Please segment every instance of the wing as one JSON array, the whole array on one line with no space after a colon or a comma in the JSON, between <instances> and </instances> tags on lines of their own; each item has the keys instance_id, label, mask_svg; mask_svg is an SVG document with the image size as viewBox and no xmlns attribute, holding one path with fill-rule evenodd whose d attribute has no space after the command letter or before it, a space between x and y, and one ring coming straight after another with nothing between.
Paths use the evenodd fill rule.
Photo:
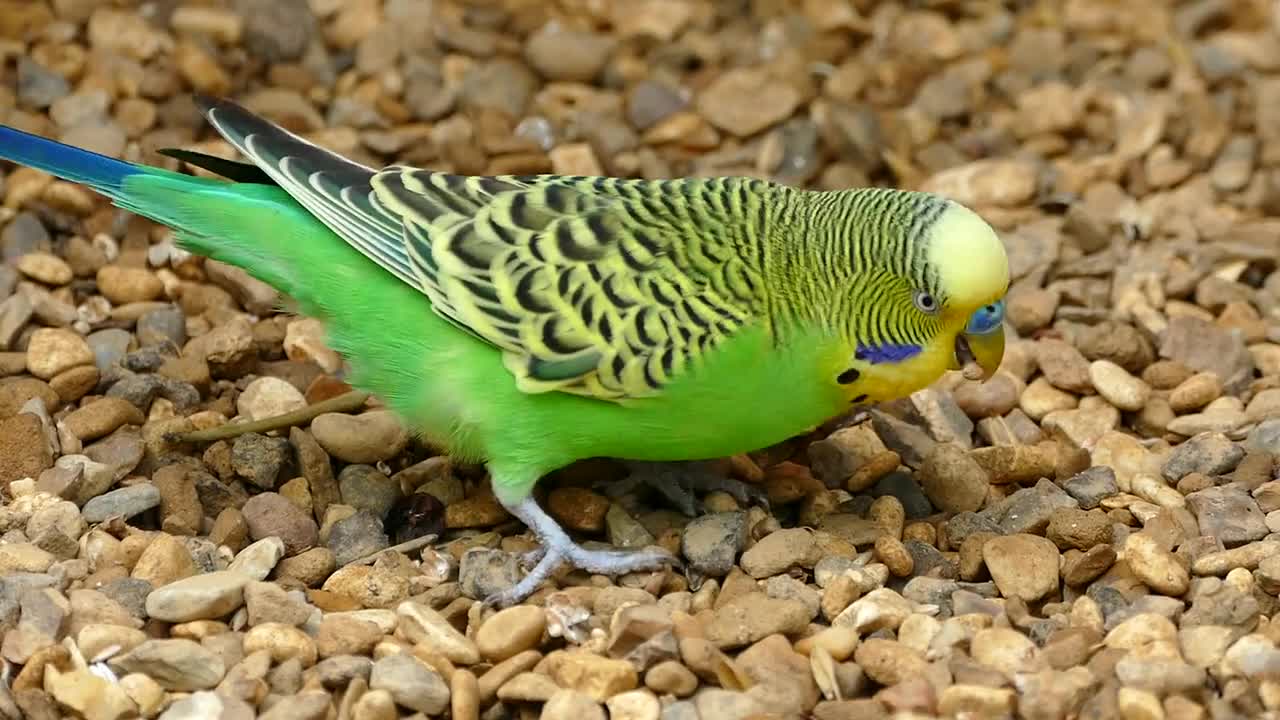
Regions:
<instances>
[{"instance_id":1,"label":"wing","mask_svg":"<svg viewBox=\"0 0 1280 720\"><path fill-rule=\"evenodd\" d=\"M317 147L229 102L206 102L206 115L222 135L347 242L391 273L426 294L437 313L504 352L504 361L524 392L560 391L612 400L653 396L745 325L763 316L762 246L758 232L769 186L761 181L739 178L657 181L547 176L469 177L396 166L376 172Z\"/></svg>"}]
</instances>

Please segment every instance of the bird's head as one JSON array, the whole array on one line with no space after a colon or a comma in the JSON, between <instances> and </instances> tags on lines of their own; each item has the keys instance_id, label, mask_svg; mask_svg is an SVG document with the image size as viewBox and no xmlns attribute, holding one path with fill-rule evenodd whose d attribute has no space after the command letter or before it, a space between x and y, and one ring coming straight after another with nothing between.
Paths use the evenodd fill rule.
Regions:
<instances>
[{"instance_id":1,"label":"bird's head","mask_svg":"<svg viewBox=\"0 0 1280 720\"><path fill-rule=\"evenodd\" d=\"M842 357L837 379L852 402L876 402L904 396L936 381L946 370L963 370L969 380L988 380L1000 366L1004 352L1004 298L1010 279L1005 247L991 226L976 213L958 203L927 193L877 190L853 201L863 206L857 215L876 218L854 246L853 303L848 305L848 343L853 357Z\"/></svg>"}]
</instances>

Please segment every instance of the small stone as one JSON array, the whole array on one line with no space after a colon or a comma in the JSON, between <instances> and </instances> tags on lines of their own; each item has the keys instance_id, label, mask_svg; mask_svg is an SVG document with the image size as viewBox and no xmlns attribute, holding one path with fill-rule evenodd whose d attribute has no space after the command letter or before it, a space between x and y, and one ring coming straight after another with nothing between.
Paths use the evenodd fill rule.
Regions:
<instances>
[{"instance_id":1,"label":"small stone","mask_svg":"<svg viewBox=\"0 0 1280 720\"><path fill-rule=\"evenodd\" d=\"M137 708L121 686L105 679L86 669L79 669L64 673L52 666L46 666L43 672L43 688L62 706L75 711L87 720L121 720L135 715Z\"/></svg>"},{"instance_id":2,"label":"small stone","mask_svg":"<svg viewBox=\"0 0 1280 720\"><path fill-rule=\"evenodd\" d=\"M1004 597L1017 597L1029 603L1038 601L1057 589L1059 580L1059 552L1052 542L1045 538L1027 534L1016 534L1008 536L991 538L983 547L983 558L997 586Z\"/></svg>"},{"instance_id":3,"label":"small stone","mask_svg":"<svg viewBox=\"0 0 1280 720\"><path fill-rule=\"evenodd\" d=\"M481 600L515 585L522 577L517 557L507 552L478 547L467 550L463 555L459 564L459 581L463 596Z\"/></svg>"},{"instance_id":4,"label":"small stone","mask_svg":"<svg viewBox=\"0 0 1280 720\"><path fill-rule=\"evenodd\" d=\"M254 580L264 581L281 560L286 552L286 547L282 539L276 536L269 536L255 542L240 550L230 564L228 570L242 574Z\"/></svg>"},{"instance_id":5,"label":"small stone","mask_svg":"<svg viewBox=\"0 0 1280 720\"><path fill-rule=\"evenodd\" d=\"M106 265L98 271L96 277L99 289L106 298L116 305L150 301L161 297L164 291L164 285L156 275L145 268L127 267L115 265Z\"/></svg>"},{"instance_id":6,"label":"small stone","mask_svg":"<svg viewBox=\"0 0 1280 720\"><path fill-rule=\"evenodd\" d=\"M71 269L64 260L52 254L41 252L32 252L20 257L17 264L17 269L25 275L35 280L49 285L60 286L71 282L73 274Z\"/></svg>"},{"instance_id":7,"label":"small stone","mask_svg":"<svg viewBox=\"0 0 1280 720\"><path fill-rule=\"evenodd\" d=\"M558 686L585 694L600 702L606 701L614 695L636 689L640 681L635 666L626 661L600 657L593 653L579 650L553 652L544 661L546 671Z\"/></svg>"},{"instance_id":8,"label":"small stone","mask_svg":"<svg viewBox=\"0 0 1280 720\"><path fill-rule=\"evenodd\" d=\"M953 444L941 443L928 454L919 472L921 486L929 500L939 509L948 512L976 511L982 507L990 487L990 476L972 456Z\"/></svg>"},{"instance_id":9,"label":"small stone","mask_svg":"<svg viewBox=\"0 0 1280 720\"><path fill-rule=\"evenodd\" d=\"M307 404L303 395L294 385L283 379L264 375L252 381L237 398L236 403L237 411L251 421L278 416L304 408Z\"/></svg>"},{"instance_id":10,"label":"small stone","mask_svg":"<svg viewBox=\"0 0 1280 720\"><path fill-rule=\"evenodd\" d=\"M57 328L39 328L32 334L27 347L27 370L37 378L48 380L65 371L81 365L92 365L94 361L94 354L82 337L74 332Z\"/></svg>"},{"instance_id":11,"label":"small stone","mask_svg":"<svg viewBox=\"0 0 1280 720\"><path fill-rule=\"evenodd\" d=\"M385 690L390 693L398 705L432 716L443 712L448 705L450 696L449 687L436 671L407 653L396 653L375 661L370 677L369 688L376 690Z\"/></svg>"},{"instance_id":12,"label":"small stone","mask_svg":"<svg viewBox=\"0 0 1280 720\"><path fill-rule=\"evenodd\" d=\"M240 608L243 602L243 588L251 579L235 571L218 571L185 578L155 589L147 596L146 605L147 614L154 619L174 623L220 619Z\"/></svg>"},{"instance_id":13,"label":"small stone","mask_svg":"<svg viewBox=\"0 0 1280 720\"><path fill-rule=\"evenodd\" d=\"M138 408L126 399L117 397L102 397L83 406L64 417L62 423L68 432L83 442L87 442L107 436L125 425L142 425L146 419Z\"/></svg>"},{"instance_id":14,"label":"small stone","mask_svg":"<svg viewBox=\"0 0 1280 720\"><path fill-rule=\"evenodd\" d=\"M1124 411L1135 412L1142 409L1151 395L1151 389L1146 383L1130 374L1121 366L1108 360L1095 360L1089 367L1090 379L1100 395L1117 408Z\"/></svg>"},{"instance_id":15,"label":"small stone","mask_svg":"<svg viewBox=\"0 0 1280 720\"><path fill-rule=\"evenodd\" d=\"M598 532L604 529L604 520L610 504L608 499L601 495L585 488L561 487L553 490L548 497L547 510L568 529L589 532Z\"/></svg>"},{"instance_id":16,"label":"small stone","mask_svg":"<svg viewBox=\"0 0 1280 720\"><path fill-rule=\"evenodd\" d=\"M1068 494L1079 502L1081 508L1088 510L1098 507L1104 499L1117 494L1119 489L1115 473L1110 467L1102 466L1096 466L1070 477L1062 486Z\"/></svg>"},{"instance_id":17,"label":"small stone","mask_svg":"<svg viewBox=\"0 0 1280 720\"><path fill-rule=\"evenodd\" d=\"M408 597L410 589L409 581L406 577L391 570L379 566L349 565L336 571L325 580L322 588L327 591L346 596L366 608L393 608ZM327 554L330 564L333 555ZM282 567L288 561L282 561Z\"/></svg>"},{"instance_id":18,"label":"small stone","mask_svg":"<svg viewBox=\"0 0 1280 720\"><path fill-rule=\"evenodd\" d=\"M716 127L740 137L751 136L789 117L802 99L796 90L785 83L772 79L758 69L736 68L721 74L697 97L696 104L699 112Z\"/></svg>"},{"instance_id":19,"label":"small stone","mask_svg":"<svg viewBox=\"0 0 1280 720\"><path fill-rule=\"evenodd\" d=\"M854 661L863 668L869 678L884 686L893 686L910 679L924 677L928 664L921 652L895 641L879 638L869 638L861 643L855 652Z\"/></svg>"},{"instance_id":20,"label":"small stone","mask_svg":"<svg viewBox=\"0 0 1280 720\"><path fill-rule=\"evenodd\" d=\"M782 573L792 567L812 567L822 555L811 530L795 528L775 531L761 539L752 547L742 554L741 561L742 568L754 578L763 578Z\"/></svg>"},{"instance_id":21,"label":"small stone","mask_svg":"<svg viewBox=\"0 0 1280 720\"><path fill-rule=\"evenodd\" d=\"M176 537L161 532L153 534L153 539L146 545L133 568L131 577L149 582L152 587L160 587L197 574L198 569L190 551L184 543Z\"/></svg>"},{"instance_id":22,"label":"small stone","mask_svg":"<svg viewBox=\"0 0 1280 720\"><path fill-rule=\"evenodd\" d=\"M770 598L763 593L751 592L734 598L716 610L714 618L705 628L706 639L722 649L736 648L752 644L775 633L794 634L806 627L811 616L807 607L799 601Z\"/></svg>"},{"instance_id":23,"label":"small stone","mask_svg":"<svg viewBox=\"0 0 1280 720\"><path fill-rule=\"evenodd\" d=\"M295 555L314 546L318 538L318 528L314 520L281 495L268 492L253 496L244 504L242 511L252 538L258 540L274 536L279 537L285 543L286 555L290 556Z\"/></svg>"},{"instance_id":24,"label":"small stone","mask_svg":"<svg viewBox=\"0 0 1280 720\"><path fill-rule=\"evenodd\" d=\"M535 649L540 643L546 626L546 613L542 608L531 606L516 606L499 611L483 623L476 634L475 641L481 655L491 662L497 663L527 650Z\"/></svg>"},{"instance_id":25,"label":"small stone","mask_svg":"<svg viewBox=\"0 0 1280 720\"><path fill-rule=\"evenodd\" d=\"M1230 547L1261 539L1269 533L1265 519L1255 499L1240 486L1228 485L1208 488L1186 495L1187 505L1195 515L1201 534L1219 539L1222 543Z\"/></svg>"},{"instance_id":26,"label":"small stone","mask_svg":"<svg viewBox=\"0 0 1280 720\"><path fill-rule=\"evenodd\" d=\"M598 701L588 695L570 690L562 689L555 692L544 704L541 717L551 720L606 720L605 712Z\"/></svg>"},{"instance_id":27,"label":"small stone","mask_svg":"<svg viewBox=\"0 0 1280 720\"><path fill-rule=\"evenodd\" d=\"M646 672L644 680L646 687L661 695L669 694L678 697L688 697L696 690L698 683L697 677L686 667L678 661L670 660L656 664Z\"/></svg>"},{"instance_id":28,"label":"small stone","mask_svg":"<svg viewBox=\"0 0 1280 720\"><path fill-rule=\"evenodd\" d=\"M1176 482L1192 472L1208 475L1222 475L1231 471L1244 458L1245 450L1221 433L1204 433L1192 437L1175 448L1164 465L1162 473L1166 479Z\"/></svg>"},{"instance_id":29,"label":"small stone","mask_svg":"<svg viewBox=\"0 0 1280 720\"><path fill-rule=\"evenodd\" d=\"M681 537L681 551L692 567L702 574L713 577L724 577L733 568L738 555L746 545L748 532L746 512L736 511L702 515L689 522Z\"/></svg>"},{"instance_id":30,"label":"small stone","mask_svg":"<svg viewBox=\"0 0 1280 720\"><path fill-rule=\"evenodd\" d=\"M291 462L293 456L292 449L288 441L282 438L275 438L256 433L245 433L235 438L232 444L231 457L231 466L235 473L253 485L264 490L271 490L275 489L282 472Z\"/></svg>"},{"instance_id":31,"label":"small stone","mask_svg":"<svg viewBox=\"0 0 1280 720\"><path fill-rule=\"evenodd\" d=\"M1152 537L1144 533L1136 533L1129 536L1125 549L1125 556L1130 568L1136 577L1153 590L1169 597L1180 597L1189 589L1190 577L1187 570L1172 553L1165 549Z\"/></svg>"},{"instance_id":32,"label":"small stone","mask_svg":"<svg viewBox=\"0 0 1280 720\"><path fill-rule=\"evenodd\" d=\"M392 507L401 496L401 491L397 482L371 465L355 464L344 467L337 477L343 503L357 509L365 509L381 520L385 520Z\"/></svg>"},{"instance_id":33,"label":"small stone","mask_svg":"<svg viewBox=\"0 0 1280 720\"><path fill-rule=\"evenodd\" d=\"M1109 543L1113 535L1111 519L1104 513L1099 511L1092 512L1069 507L1058 510L1051 518L1046 533L1047 537L1063 550L1072 548L1087 550L1097 545Z\"/></svg>"},{"instance_id":34,"label":"small stone","mask_svg":"<svg viewBox=\"0 0 1280 720\"><path fill-rule=\"evenodd\" d=\"M243 587L244 603L249 624L255 626L272 623L295 626L301 626L308 622L312 615L312 608L294 598L279 585L273 582L250 581Z\"/></svg>"},{"instance_id":35,"label":"small stone","mask_svg":"<svg viewBox=\"0 0 1280 720\"><path fill-rule=\"evenodd\" d=\"M315 638L319 658L329 658L371 654L374 648L384 637L383 631L376 624L353 617L334 614L330 614L321 622Z\"/></svg>"},{"instance_id":36,"label":"small stone","mask_svg":"<svg viewBox=\"0 0 1280 720\"><path fill-rule=\"evenodd\" d=\"M480 653L473 640L459 632L452 624L436 611L418 602L408 601L399 605L396 611L399 618L399 629L411 642L427 644L453 662L465 665L474 665L480 661Z\"/></svg>"},{"instance_id":37,"label":"small stone","mask_svg":"<svg viewBox=\"0 0 1280 720\"><path fill-rule=\"evenodd\" d=\"M222 679L225 672L225 664L218 654L193 641L184 639L155 639L144 642L127 653L111 659L108 663L119 671L144 674L156 681L167 690L177 692L188 692L213 688Z\"/></svg>"},{"instance_id":38,"label":"small stone","mask_svg":"<svg viewBox=\"0 0 1280 720\"><path fill-rule=\"evenodd\" d=\"M159 506L161 501L160 490L150 483L140 483L112 491L89 500L82 508L82 514L85 521L91 523L101 523L112 517L128 519Z\"/></svg>"},{"instance_id":39,"label":"small stone","mask_svg":"<svg viewBox=\"0 0 1280 720\"><path fill-rule=\"evenodd\" d=\"M336 563L340 566L373 554L389 546L390 542L383 529L383 522L368 510L362 509L350 516L334 523L330 530L326 545L333 552Z\"/></svg>"},{"instance_id":40,"label":"small stone","mask_svg":"<svg viewBox=\"0 0 1280 720\"><path fill-rule=\"evenodd\" d=\"M391 458L400 453L408 443L408 435L399 419L389 411L377 410L354 416L338 413L325 413L312 420L311 432L320 445L331 455L350 463L374 464Z\"/></svg>"},{"instance_id":41,"label":"small stone","mask_svg":"<svg viewBox=\"0 0 1280 720\"><path fill-rule=\"evenodd\" d=\"M1036 343L1036 354L1037 362L1044 376L1054 387L1070 392L1081 394L1092 393L1094 389L1089 370L1090 364L1077 349L1064 341L1053 339L1042 339Z\"/></svg>"},{"instance_id":42,"label":"small stone","mask_svg":"<svg viewBox=\"0 0 1280 720\"><path fill-rule=\"evenodd\" d=\"M304 669L314 665L317 659L317 648L312 638L301 630L291 625L280 623L269 622L254 626L243 637L243 651L247 656L260 651L267 651L274 662L278 664L294 659L298 661Z\"/></svg>"},{"instance_id":43,"label":"small stone","mask_svg":"<svg viewBox=\"0 0 1280 720\"><path fill-rule=\"evenodd\" d=\"M1216 374L1208 372L1201 372L1191 376L1181 383L1170 392L1169 401L1170 407L1175 413L1184 414L1200 410L1222 395L1223 389L1221 381Z\"/></svg>"},{"instance_id":44,"label":"small stone","mask_svg":"<svg viewBox=\"0 0 1280 720\"><path fill-rule=\"evenodd\" d=\"M1076 408L1079 402L1077 396L1052 386L1045 377L1037 377L1026 388L1019 399L1019 407L1030 418L1037 421L1056 411L1070 410Z\"/></svg>"}]
</instances>

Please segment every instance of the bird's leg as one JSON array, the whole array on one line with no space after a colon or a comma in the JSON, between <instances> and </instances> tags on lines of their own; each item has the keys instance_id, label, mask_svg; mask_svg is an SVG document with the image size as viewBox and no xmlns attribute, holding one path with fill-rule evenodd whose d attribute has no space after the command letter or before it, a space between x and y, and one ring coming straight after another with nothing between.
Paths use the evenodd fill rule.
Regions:
<instances>
[{"instance_id":1,"label":"bird's leg","mask_svg":"<svg viewBox=\"0 0 1280 720\"><path fill-rule=\"evenodd\" d=\"M556 521L543 511L531 494L519 500L505 501L499 493L499 499L507 510L532 530L542 547L526 555L526 560L531 556L536 559L536 565L517 584L506 590L492 595L484 600L486 606L505 607L522 601L535 591L564 562L594 574L619 575L635 572L660 569L668 565L680 566L680 560L665 551L656 548L640 550L588 550L575 543Z\"/></svg>"},{"instance_id":2,"label":"bird's leg","mask_svg":"<svg viewBox=\"0 0 1280 720\"><path fill-rule=\"evenodd\" d=\"M645 485L657 491L687 516L695 517L702 508L694 492L721 491L733 496L741 505L757 504L767 507L767 494L757 486L711 472L706 462L686 462L682 463L627 461L627 465L631 472L630 476L622 482L611 483L602 489L611 497L633 490L639 485Z\"/></svg>"}]
</instances>

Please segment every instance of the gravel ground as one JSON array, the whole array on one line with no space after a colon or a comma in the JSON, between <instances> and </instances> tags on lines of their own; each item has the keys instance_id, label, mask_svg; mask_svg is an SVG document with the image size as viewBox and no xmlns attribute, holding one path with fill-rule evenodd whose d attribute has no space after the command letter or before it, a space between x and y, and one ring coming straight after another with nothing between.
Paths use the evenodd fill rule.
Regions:
<instances>
[{"instance_id":1,"label":"gravel ground","mask_svg":"<svg viewBox=\"0 0 1280 720\"><path fill-rule=\"evenodd\" d=\"M651 493L606 491L626 474L609 461L581 462L540 485L542 502L582 539L633 547L656 542L684 555L689 569L611 579L568 572L525 604L494 613L475 600L511 582L532 539L494 501L482 469L456 464L414 441L375 400L346 403L340 365L315 321L277 312L276 293L239 270L176 251L168 232L113 209L89 191L25 169L5 168L0 238L0 718L389 719L401 717L717 720L721 718L1124 718L1128 720L1280 717L1280 219L1280 18L1264 0L998 2L591 0L162 0L0 0L0 121L109 154L176 168L155 149L177 145L232 156L194 112L189 91L228 95L320 143L370 164L409 163L466 173L603 173L634 176L749 174L822 189L882 183L942 192L975 207L1001 231L1011 254L1010 342L1002 372L982 386L949 376L932 388L770 449L713 463L711 471L758 485L771 499L769 511L712 491L693 518ZM297 412L293 426L210 441L174 441L171 435Z\"/></svg>"}]
</instances>

